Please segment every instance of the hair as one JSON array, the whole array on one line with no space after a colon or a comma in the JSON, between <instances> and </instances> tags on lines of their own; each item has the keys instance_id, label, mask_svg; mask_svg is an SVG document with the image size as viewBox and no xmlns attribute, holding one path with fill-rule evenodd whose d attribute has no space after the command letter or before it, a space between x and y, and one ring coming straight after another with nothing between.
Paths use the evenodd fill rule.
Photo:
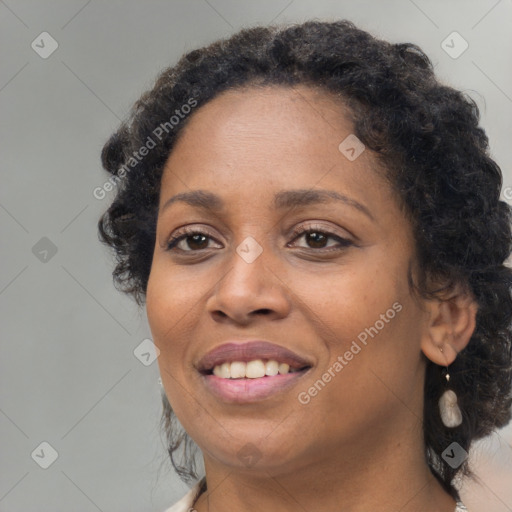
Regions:
<instances>
[{"instance_id":1,"label":"hair","mask_svg":"<svg viewBox=\"0 0 512 512\"><path fill-rule=\"evenodd\" d=\"M500 199L503 173L489 154L487 133L479 126L480 112L475 102L466 94L442 83L435 77L431 61L416 44L381 41L345 19L332 22L311 21L287 26L257 26L182 55L177 64L162 71L151 88L138 99L127 117L104 146L101 155L103 167L114 176L118 186L114 200L98 222L100 240L110 247L117 261L112 276L117 289L132 296L139 306L144 304L154 248L160 186L163 169L177 139L195 110L224 91L249 87L306 85L333 94L348 108L354 133L382 164L382 172L397 196L400 206L414 230L417 263L420 273L416 284L409 275L411 287L424 298L439 297L458 283L470 292L478 305L475 330L466 348L460 352L450 368L450 387L456 392L463 417L460 427L450 428L443 426L437 404L445 388L442 367L426 359L423 430L426 462L445 490L458 500L454 477L473 475L466 461L454 469L440 455L454 441L468 452L472 442L507 424L511 418L512 348L512 270L505 265L512 248L511 207ZM172 465L186 483L198 478L190 450L195 445L186 432L177 433L171 407L164 392L162 419ZM433 289L427 284L435 277L444 280L443 288ZM175 458L180 447L185 452L183 466ZM151 148L142 159L143 147Z\"/></svg>"}]
</instances>

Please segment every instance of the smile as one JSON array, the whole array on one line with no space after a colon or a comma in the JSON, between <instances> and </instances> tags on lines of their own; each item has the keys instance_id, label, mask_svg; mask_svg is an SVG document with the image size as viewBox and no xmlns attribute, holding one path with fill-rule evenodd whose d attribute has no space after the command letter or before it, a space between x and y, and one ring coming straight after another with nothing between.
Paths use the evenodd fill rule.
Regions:
<instances>
[{"instance_id":1,"label":"smile","mask_svg":"<svg viewBox=\"0 0 512 512\"><path fill-rule=\"evenodd\" d=\"M282 362L281 364L276 360L268 360L256 359L251 361L245 362L240 361L226 362L214 366L212 374L220 378L227 379L239 379L243 378L252 379L267 377L273 377L277 375L284 375L291 373L297 372L310 367L296 368L291 368L289 364Z\"/></svg>"}]
</instances>

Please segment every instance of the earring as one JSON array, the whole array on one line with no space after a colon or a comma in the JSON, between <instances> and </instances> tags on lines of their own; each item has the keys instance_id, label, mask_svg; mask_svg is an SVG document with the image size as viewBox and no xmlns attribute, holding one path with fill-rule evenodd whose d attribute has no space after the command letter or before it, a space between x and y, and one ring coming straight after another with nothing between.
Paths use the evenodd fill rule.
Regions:
<instances>
[{"instance_id":1,"label":"earring","mask_svg":"<svg viewBox=\"0 0 512 512\"><path fill-rule=\"evenodd\" d=\"M462 424L462 414L457 402L457 394L451 389L446 389L439 400L439 408L442 421L445 426L449 428L455 428ZM448 384L450 377L447 366L445 377ZM440 347L441 352L444 351Z\"/></svg>"}]
</instances>

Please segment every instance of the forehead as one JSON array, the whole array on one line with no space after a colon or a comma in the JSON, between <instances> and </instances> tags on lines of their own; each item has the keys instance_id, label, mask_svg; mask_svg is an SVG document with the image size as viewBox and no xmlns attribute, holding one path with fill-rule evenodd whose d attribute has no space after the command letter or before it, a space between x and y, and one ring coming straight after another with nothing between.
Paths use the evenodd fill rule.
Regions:
<instances>
[{"instance_id":1,"label":"forehead","mask_svg":"<svg viewBox=\"0 0 512 512\"><path fill-rule=\"evenodd\" d=\"M182 133L183 139L191 132L205 134L210 140L214 138L220 140L237 134L241 136L247 134L278 141L303 136L318 138L338 135L344 131L353 131L348 109L342 101L326 90L301 85L292 87L278 86L248 86L243 88L224 91L194 112Z\"/></svg>"},{"instance_id":2,"label":"forehead","mask_svg":"<svg viewBox=\"0 0 512 512\"><path fill-rule=\"evenodd\" d=\"M349 161L340 151L339 146L347 137L352 136L353 128L348 109L339 98L324 90L301 86L292 87L266 86L225 91L196 110L183 129L167 161L162 186L179 186L179 182L189 185L198 181L208 181L226 185L226 180L236 180L239 185L271 180L275 183L296 181L303 186L313 187L322 177L332 174L333 168L343 172L345 181L357 177L358 182L375 179L375 158L368 152L364 152L354 161Z\"/></svg>"}]
</instances>

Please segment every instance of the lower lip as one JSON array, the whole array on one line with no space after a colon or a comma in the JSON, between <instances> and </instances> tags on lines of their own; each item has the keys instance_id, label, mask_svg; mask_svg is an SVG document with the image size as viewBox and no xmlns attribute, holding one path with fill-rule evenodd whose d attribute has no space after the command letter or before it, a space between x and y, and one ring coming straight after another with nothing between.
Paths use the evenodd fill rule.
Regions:
<instances>
[{"instance_id":1,"label":"lower lip","mask_svg":"<svg viewBox=\"0 0 512 512\"><path fill-rule=\"evenodd\" d=\"M309 369L298 372L252 379L245 378L241 379L231 379L221 378L214 375L203 375L203 381L208 390L218 398L226 402L240 404L260 401L284 391L293 386L302 377L309 371Z\"/></svg>"}]
</instances>

